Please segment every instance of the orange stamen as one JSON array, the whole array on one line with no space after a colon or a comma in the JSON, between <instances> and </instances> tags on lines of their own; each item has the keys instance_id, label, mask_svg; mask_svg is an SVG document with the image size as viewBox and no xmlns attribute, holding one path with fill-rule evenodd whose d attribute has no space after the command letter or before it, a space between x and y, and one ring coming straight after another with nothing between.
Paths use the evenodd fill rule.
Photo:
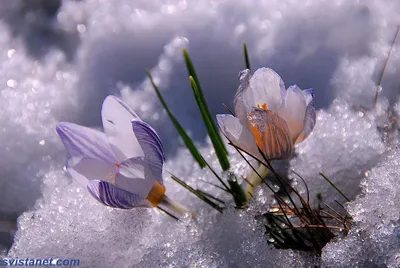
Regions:
<instances>
[{"instance_id":1,"label":"orange stamen","mask_svg":"<svg viewBox=\"0 0 400 268\"><path fill-rule=\"evenodd\" d=\"M257 145L262 151L263 149L263 142L262 142L259 129L257 125L251 125L250 128L251 131L256 140Z\"/></svg>"},{"instance_id":2,"label":"orange stamen","mask_svg":"<svg viewBox=\"0 0 400 268\"><path fill-rule=\"evenodd\" d=\"M148 195L146 198L153 206L153 207L157 207L158 205L162 200L164 196L166 191L166 187L162 185L156 181L153 186Z\"/></svg>"},{"instance_id":3,"label":"orange stamen","mask_svg":"<svg viewBox=\"0 0 400 268\"><path fill-rule=\"evenodd\" d=\"M262 107L265 111L268 110L268 106L265 102L263 105L262 103Z\"/></svg>"},{"instance_id":4,"label":"orange stamen","mask_svg":"<svg viewBox=\"0 0 400 268\"><path fill-rule=\"evenodd\" d=\"M121 166L117 163L113 164L118 168Z\"/></svg>"},{"instance_id":5,"label":"orange stamen","mask_svg":"<svg viewBox=\"0 0 400 268\"><path fill-rule=\"evenodd\" d=\"M258 146L262 151L263 149L263 144L260 133L259 129L257 125L250 125L250 129L252 133L256 140L256 142ZM266 111L268 110L268 106L267 103L262 103L264 104L257 104L257 108L261 109L261 108Z\"/></svg>"},{"instance_id":6,"label":"orange stamen","mask_svg":"<svg viewBox=\"0 0 400 268\"><path fill-rule=\"evenodd\" d=\"M265 103L261 104L263 105L257 104L257 108L261 108L266 111L268 110L268 105Z\"/></svg>"}]
</instances>

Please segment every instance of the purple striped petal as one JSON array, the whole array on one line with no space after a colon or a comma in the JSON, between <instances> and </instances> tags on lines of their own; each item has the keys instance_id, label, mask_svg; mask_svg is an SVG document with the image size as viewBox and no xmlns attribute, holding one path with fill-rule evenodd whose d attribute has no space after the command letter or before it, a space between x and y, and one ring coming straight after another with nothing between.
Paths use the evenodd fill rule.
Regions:
<instances>
[{"instance_id":1,"label":"purple striped petal","mask_svg":"<svg viewBox=\"0 0 400 268\"><path fill-rule=\"evenodd\" d=\"M162 170L163 164L165 159L163 151L163 146L160 139L158 135L152 127L146 123L141 121L132 121L132 127L135 134L143 151L144 155L148 161L148 165L152 173L159 183L163 185L162 176Z\"/></svg>"},{"instance_id":2,"label":"purple striped petal","mask_svg":"<svg viewBox=\"0 0 400 268\"><path fill-rule=\"evenodd\" d=\"M56 130L62 141L70 157L78 156L79 157L96 159L104 162L113 164L117 162L116 158L108 143L108 141L104 133L98 131L93 129L77 125L72 123L67 122L63 122L56 125Z\"/></svg>"},{"instance_id":3,"label":"purple striped petal","mask_svg":"<svg viewBox=\"0 0 400 268\"><path fill-rule=\"evenodd\" d=\"M88 183L87 188L93 197L101 203L107 206L114 207L112 208L130 209L136 207L152 207L150 203L145 199L144 199L138 195L129 192L119 188L115 186L110 183L103 181L93 180Z\"/></svg>"},{"instance_id":4,"label":"purple striped petal","mask_svg":"<svg viewBox=\"0 0 400 268\"><path fill-rule=\"evenodd\" d=\"M119 172L116 177L115 185L120 188L140 196L143 198L147 197L156 180L148 166L147 159L144 157L136 157L125 160L121 163L119 167Z\"/></svg>"}]
</instances>

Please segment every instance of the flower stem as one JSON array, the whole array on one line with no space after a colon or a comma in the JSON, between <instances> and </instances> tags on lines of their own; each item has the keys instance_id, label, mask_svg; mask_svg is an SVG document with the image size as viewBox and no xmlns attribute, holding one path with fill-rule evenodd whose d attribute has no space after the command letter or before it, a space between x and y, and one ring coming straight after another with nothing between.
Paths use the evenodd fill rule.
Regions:
<instances>
[{"instance_id":1,"label":"flower stem","mask_svg":"<svg viewBox=\"0 0 400 268\"><path fill-rule=\"evenodd\" d=\"M251 199L253 196L254 192L254 188L262 183L262 181L260 177L265 178L269 173L269 169L265 166L261 164L260 164L257 170L257 172L253 171L250 174L247 178L242 184L247 200Z\"/></svg>"},{"instance_id":2,"label":"flower stem","mask_svg":"<svg viewBox=\"0 0 400 268\"><path fill-rule=\"evenodd\" d=\"M178 220L179 219L185 215L186 213L190 213L193 218L196 216L196 213L190 210L184 206L177 202L171 199L165 195L163 199L158 206L158 208L170 216Z\"/></svg>"}]
</instances>

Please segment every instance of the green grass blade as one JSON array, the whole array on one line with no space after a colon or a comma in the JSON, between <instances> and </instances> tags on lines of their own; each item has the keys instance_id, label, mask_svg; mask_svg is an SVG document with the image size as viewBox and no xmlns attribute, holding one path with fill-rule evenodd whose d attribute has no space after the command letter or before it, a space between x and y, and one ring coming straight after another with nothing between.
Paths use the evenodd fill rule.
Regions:
<instances>
[{"instance_id":1,"label":"green grass blade","mask_svg":"<svg viewBox=\"0 0 400 268\"><path fill-rule=\"evenodd\" d=\"M250 62L247 48L247 44L245 42L243 45L244 56L245 58L246 69L250 69L248 70L252 69L250 67Z\"/></svg>"},{"instance_id":2,"label":"green grass blade","mask_svg":"<svg viewBox=\"0 0 400 268\"><path fill-rule=\"evenodd\" d=\"M206 164L203 158L195 145L184 129L172 113L169 108L162 96L149 71L147 71L147 74L156 93L159 99L171 120L184 142L186 146L189 150L192 155L199 165L202 168L206 167Z\"/></svg>"},{"instance_id":3,"label":"green grass blade","mask_svg":"<svg viewBox=\"0 0 400 268\"><path fill-rule=\"evenodd\" d=\"M192 76L189 77L191 85L193 90L195 98L202 116L209 135L214 148L221 167L224 171L230 169L230 164L227 156L226 149L223 144L220 136L218 130L214 129L212 120L207 113L207 108L205 104L202 100L200 92L196 82Z\"/></svg>"},{"instance_id":4,"label":"green grass blade","mask_svg":"<svg viewBox=\"0 0 400 268\"><path fill-rule=\"evenodd\" d=\"M213 132L215 137L218 141L220 143L220 147L223 148L224 152L228 155L228 152L224 144L220 135L219 134L218 129L213 121L206 102L198 77L193 64L189 55L186 49L183 49L183 53L186 65L188 70L189 76L192 76L197 86L199 95L199 98L204 107L205 117L203 117L204 122L206 119L208 120Z\"/></svg>"},{"instance_id":5,"label":"green grass blade","mask_svg":"<svg viewBox=\"0 0 400 268\"><path fill-rule=\"evenodd\" d=\"M229 172L228 177L228 181L231 191L231 193L233 197L237 208L244 208L246 207L247 199L242 187L241 186L237 181L237 179L235 175L233 173Z\"/></svg>"}]
</instances>

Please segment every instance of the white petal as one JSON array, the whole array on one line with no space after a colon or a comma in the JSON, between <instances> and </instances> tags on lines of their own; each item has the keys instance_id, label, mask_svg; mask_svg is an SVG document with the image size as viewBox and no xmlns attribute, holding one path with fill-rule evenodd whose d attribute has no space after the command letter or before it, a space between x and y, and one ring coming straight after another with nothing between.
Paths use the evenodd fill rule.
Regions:
<instances>
[{"instance_id":1,"label":"white petal","mask_svg":"<svg viewBox=\"0 0 400 268\"><path fill-rule=\"evenodd\" d=\"M228 140L238 147L249 153L261 161L262 159L255 141L254 137L247 127L243 125L239 119L231 115L223 114L219 114L215 117L217 117L217 121L221 130Z\"/></svg>"},{"instance_id":2,"label":"white petal","mask_svg":"<svg viewBox=\"0 0 400 268\"><path fill-rule=\"evenodd\" d=\"M257 107L258 104L261 108L265 103L268 109L273 111L278 110L281 105L286 90L285 89L284 84L280 76L276 72L271 69L267 68L260 68L252 76L249 81L249 86L243 93L243 99L244 105L247 111L251 110L252 107Z\"/></svg>"},{"instance_id":3,"label":"white petal","mask_svg":"<svg viewBox=\"0 0 400 268\"><path fill-rule=\"evenodd\" d=\"M132 130L131 120L142 121L131 108L121 100L114 96L109 96L103 101L102 112L103 127L108 139L111 147L117 156L119 161L121 162L125 159L143 155L141 148Z\"/></svg>"},{"instance_id":4,"label":"white petal","mask_svg":"<svg viewBox=\"0 0 400 268\"><path fill-rule=\"evenodd\" d=\"M245 106L244 107L243 96L244 91L248 89L249 85L249 81L251 77L251 73L249 69L245 69L239 73L239 78L240 84L234 98L234 104L235 116L241 120L242 122L246 122L247 120L247 110Z\"/></svg>"},{"instance_id":5,"label":"white petal","mask_svg":"<svg viewBox=\"0 0 400 268\"><path fill-rule=\"evenodd\" d=\"M106 163L97 159L86 158L78 157L73 157L68 160L67 166L67 170L70 175L79 183L85 188L89 180L102 180L112 182L114 179L117 172L116 167L108 163Z\"/></svg>"},{"instance_id":6,"label":"white petal","mask_svg":"<svg viewBox=\"0 0 400 268\"><path fill-rule=\"evenodd\" d=\"M132 121L132 128L134 132L143 151L145 157L147 161L149 167L155 177L160 184L163 185L162 173L163 165L165 159L164 155L163 146L159 137L155 130L151 126L144 122L140 121Z\"/></svg>"},{"instance_id":7,"label":"white petal","mask_svg":"<svg viewBox=\"0 0 400 268\"><path fill-rule=\"evenodd\" d=\"M136 157L125 160L121 163L119 168L119 172L116 177L116 181L115 185L120 188L140 196L143 198L147 197L156 180L149 168L147 163L144 157Z\"/></svg>"},{"instance_id":8,"label":"white petal","mask_svg":"<svg viewBox=\"0 0 400 268\"><path fill-rule=\"evenodd\" d=\"M279 116L283 118L286 122L288 126L291 136L293 142L297 141L296 140L303 130L304 126L304 121L306 109L306 100L300 88L296 86L292 86L288 88L288 89L284 100L281 107L278 112Z\"/></svg>"}]
</instances>

